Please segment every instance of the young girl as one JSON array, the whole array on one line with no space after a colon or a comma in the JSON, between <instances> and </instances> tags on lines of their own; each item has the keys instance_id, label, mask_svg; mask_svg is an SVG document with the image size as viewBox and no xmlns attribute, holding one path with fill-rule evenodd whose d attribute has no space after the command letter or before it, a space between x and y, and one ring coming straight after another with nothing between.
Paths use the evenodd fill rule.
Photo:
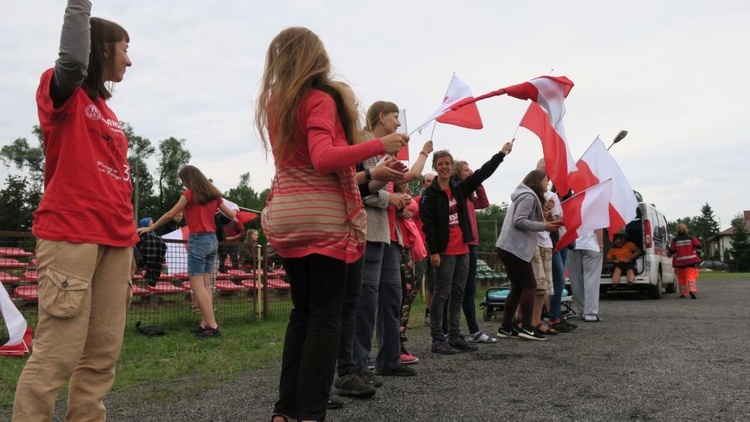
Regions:
<instances>
[{"instance_id":1,"label":"young girl","mask_svg":"<svg viewBox=\"0 0 750 422\"><path fill-rule=\"evenodd\" d=\"M52 420L58 390L69 382L66 420L103 420L107 417L103 400L111 388L115 378L115 366L121 349L130 294L132 247L139 239L136 233L131 199L132 190L127 161L128 143L117 118L106 102L111 96L112 84L121 82L131 62L128 56L129 35L119 24L90 16L91 4L88 0L69 0L65 11L58 58L54 67L42 73L36 97L46 159L43 197L34 215L33 233L37 238L37 269L39 277L39 316L34 343L34 352L26 364L16 386L13 421Z\"/></svg>"},{"instance_id":2,"label":"young girl","mask_svg":"<svg viewBox=\"0 0 750 422\"><path fill-rule=\"evenodd\" d=\"M215 232L216 228L214 216L218 209L229 218L234 218L236 211L230 209L223 203L220 192L204 175L200 170L188 164L179 171L178 176L187 189L183 193L177 203L151 226L137 229L139 234L152 231L172 220L177 213L184 210L184 216L190 232L188 240L188 272L190 279L190 285L202 317L195 337L202 338L220 336L221 332L214 315L212 292L210 288L211 274L214 269L218 243Z\"/></svg>"},{"instance_id":3,"label":"young girl","mask_svg":"<svg viewBox=\"0 0 750 422\"><path fill-rule=\"evenodd\" d=\"M493 157L478 170L459 183L450 181L454 166L453 156L446 150L435 152L433 156L433 169L438 173L432 184L423 192L420 214L430 257L430 264L436 269L435 288L430 308L432 345L432 352L449 355L460 352L477 350L477 346L466 341L460 332L460 315L465 287L469 269L469 249L467 243L474 239L467 210L467 198L479 187L482 182L492 175L504 158L512 150L512 143L508 142ZM448 322L449 334L447 340L442 330L444 309L448 305Z\"/></svg>"},{"instance_id":4,"label":"young girl","mask_svg":"<svg viewBox=\"0 0 750 422\"><path fill-rule=\"evenodd\" d=\"M496 339L487 335L480 330L476 317L476 301L475 296L476 292L477 254L477 250L479 243L479 238L475 210L488 208L490 204L484 187L480 184L475 192L468 197L467 202L467 212L471 225L472 233L474 238L469 244L469 268L462 307L465 318L469 331L468 341L480 343L496 343ZM466 161L458 161L455 165L451 179L456 182L460 182L468 178L473 172ZM445 321L443 327L447 329Z\"/></svg>"},{"instance_id":5,"label":"young girl","mask_svg":"<svg viewBox=\"0 0 750 422\"><path fill-rule=\"evenodd\" d=\"M537 248L537 231L557 231L562 224L558 221L544 221L543 210L544 197L549 181L544 171L533 169L511 195L512 203L507 212L503 224L501 233L496 244L498 254L505 266L511 286L510 292L506 298L502 323L498 330L498 336L502 338L520 337L531 340L546 340L545 336L532 327L532 314L534 309L537 284L531 261ZM512 325L513 316L520 304L522 325L520 330L516 330Z\"/></svg>"},{"instance_id":6,"label":"young girl","mask_svg":"<svg viewBox=\"0 0 750 422\"><path fill-rule=\"evenodd\" d=\"M305 28L295 27L283 30L272 41L268 49L256 114L256 124L266 149L270 147L275 161L276 173L262 219L264 232L281 257L290 283L293 306L285 337L278 400L274 407L273 420L324 420L335 366L338 335L341 325L348 263L357 261L364 251L365 216L355 174L355 164L375 155L398 152L406 143L408 136L397 134L359 143L358 113L355 103L340 84L330 80L331 64L322 42L313 32Z\"/></svg>"},{"instance_id":7,"label":"young girl","mask_svg":"<svg viewBox=\"0 0 750 422\"><path fill-rule=\"evenodd\" d=\"M257 250L259 234L258 229L248 229L246 232L246 236L244 241L240 248L240 253L243 265L248 269L255 269L257 266L258 248Z\"/></svg>"},{"instance_id":8,"label":"young girl","mask_svg":"<svg viewBox=\"0 0 750 422\"><path fill-rule=\"evenodd\" d=\"M400 323L399 317L402 303L402 286L400 274L401 248L395 232L396 210L404 208L411 200L411 196L401 193L394 193L392 183L364 199L367 215L366 247L360 298L357 306L353 353L353 359L357 372L365 381L377 385L383 382L372 375L368 367L373 335L377 329L378 352L375 361L375 369L378 374L389 376L416 376L416 370L404 366L401 360ZM395 135L400 126L398 105L387 101L377 101L368 108L366 115L366 130L376 137ZM397 183L404 184L413 181L420 175L428 156L432 151L432 142L427 140L412 167ZM372 171L381 159L380 155L364 162L364 169Z\"/></svg>"}]
</instances>

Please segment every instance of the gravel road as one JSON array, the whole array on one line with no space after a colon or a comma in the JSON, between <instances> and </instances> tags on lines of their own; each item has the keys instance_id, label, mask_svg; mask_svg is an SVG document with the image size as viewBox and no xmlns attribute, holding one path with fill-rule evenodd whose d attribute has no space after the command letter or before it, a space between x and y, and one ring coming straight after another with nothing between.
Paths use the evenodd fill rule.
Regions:
<instances>
[{"instance_id":1,"label":"gravel road","mask_svg":"<svg viewBox=\"0 0 750 422\"><path fill-rule=\"evenodd\" d=\"M601 322L591 323L571 320L580 326L572 332L551 337L545 342L500 339L496 345L481 345L477 352L451 356L431 355L428 329L420 322L410 329L409 349L422 360L414 367L420 372L413 378L386 378L384 385L373 398L364 400L346 399L345 408L329 411L327 420L334 421L551 421L750 421L750 380L748 291L750 280L714 280L699 282L699 300L679 299L676 294L668 294L661 300L650 300L644 295L632 293L608 294L600 303ZM145 403L132 394L114 393L107 400L109 421L268 421L277 392L278 367L266 370L243 373L233 381L220 383L196 397L179 397L172 403ZM498 321L480 322L485 333L496 332ZM63 420L60 410L55 420Z\"/></svg>"}]
</instances>

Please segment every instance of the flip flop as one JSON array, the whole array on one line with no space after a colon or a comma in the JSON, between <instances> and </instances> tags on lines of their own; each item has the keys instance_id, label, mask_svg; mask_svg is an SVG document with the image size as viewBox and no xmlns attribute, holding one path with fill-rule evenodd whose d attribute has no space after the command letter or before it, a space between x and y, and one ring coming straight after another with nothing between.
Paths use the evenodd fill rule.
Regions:
<instances>
[{"instance_id":1,"label":"flip flop","mask_svg":"<svg viewBox=\"0 0 750 422\"><path fill-rule=\"evenodd\" d=\"M496 338L490 337L485 334L481 331L478 332L473 334L469 335L467 339L469 342L480 343L490 344L498 342Z\"/></svg>"}]
</instances>

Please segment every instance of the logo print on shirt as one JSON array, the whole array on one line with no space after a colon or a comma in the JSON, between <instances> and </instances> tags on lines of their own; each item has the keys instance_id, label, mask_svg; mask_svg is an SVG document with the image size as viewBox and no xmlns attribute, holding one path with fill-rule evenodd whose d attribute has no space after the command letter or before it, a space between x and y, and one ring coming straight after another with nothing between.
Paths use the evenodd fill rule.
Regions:
<instances>
[{"instance_id":1,"label":"logo print on shirt","mask_svg":"<svg viewBox=\"0 0 750 422\"><path fill-rule=\"evenodd\" d=\"M91 104L86 107L85 112L86 116L91 119L94 120L100 120L102 116L101 113L95 105Z\"/></svg>"}]
</instances>

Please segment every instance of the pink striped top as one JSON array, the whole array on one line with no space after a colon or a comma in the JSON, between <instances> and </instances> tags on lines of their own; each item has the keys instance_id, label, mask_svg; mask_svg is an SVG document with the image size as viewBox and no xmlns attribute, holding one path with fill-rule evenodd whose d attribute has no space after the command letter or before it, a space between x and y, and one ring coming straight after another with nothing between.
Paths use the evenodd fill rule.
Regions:
<instances>
[{"instance_id":1,"label":"pink striped top","mask_svg":"<svg viewBox=\"0 0 750 422\"><path fill-rule=\"evenodd\" d=\"M304 132L298 135L292 157L280 163L275 150L276 172L261 221L266 235L273 247L285 258L296 258L314 254L319 254L342 260L348 263L356 261L364 253L366 225L366 216L356 181L355 164L373 156L385 153L379 138L352 146L347 145L343 128L337 116L335 102L331 96L319 90L312 90L300 106L299 117ZM272 146L274 142L272 123L269 136Z\"/></svg>"}]
</instances>

